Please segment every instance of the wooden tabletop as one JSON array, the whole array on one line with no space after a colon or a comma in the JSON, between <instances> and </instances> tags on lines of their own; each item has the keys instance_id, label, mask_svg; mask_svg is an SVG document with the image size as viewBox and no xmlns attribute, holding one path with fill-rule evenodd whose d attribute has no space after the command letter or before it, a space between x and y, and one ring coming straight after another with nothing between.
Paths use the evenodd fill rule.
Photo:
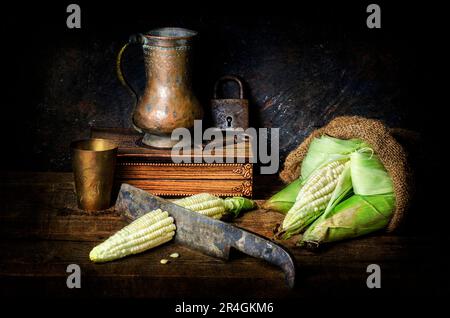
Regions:
<instances>
[{"instance_id":1,"label":"wooden tabletop","mask_svg":"<svg viewBox=\"0 0 450 318\"><path fill-rule=\"evenodd\" d=\"M437 260L442 245L447 245L448 241L436 242L432 237L375 235L331 245L324 250L313 252L296 247L295 240L280 242L292 253L297 265L297 285L292 291L284 285L283 273L279 269L259 260L237 253L227 262L205 255L175 243L170 243L139 255L104 264L94 264L89 261L88 253L95 245L122 227L124 223L113 210L89 214L77 209L72 174L68 173L21 173L1 172L0 177L0 247L1 251L0 272L1 296L15 296L32 295L66 297L162 297L167 298L190 297L250 297L293 298L312 295L316 297L327 294L339 295L345 292L368 294L380 292L366 288L366 280L369 275L366 271L369 264L378 264L382 272L382 292L394 295L398 293L415 293L426 289L432 293L441 291L444 282L435 276ZM235 220L236 225L271 238L272 228L282 220L282 216L272 211L254 210ZM69 289L66 285L67 274L66 269L69 264L78 264L81 269L81 289ZM262 192L269 185L274 193L280 186L271 178L262 178L254 181L257 186L257 200L268 196L270 191ZM160 260L177 251L181 256L165 265L160 264Z\"/></svg>"}]
</instances>

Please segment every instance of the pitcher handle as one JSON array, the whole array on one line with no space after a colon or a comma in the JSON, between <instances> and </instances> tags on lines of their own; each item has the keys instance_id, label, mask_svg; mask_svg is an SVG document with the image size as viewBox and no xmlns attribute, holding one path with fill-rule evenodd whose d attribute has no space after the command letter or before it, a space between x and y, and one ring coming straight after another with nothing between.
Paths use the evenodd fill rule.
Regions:
<instances>
[{"instance_id":1,"label":"pitcher handle","mask_svg":"<svg viewBox=\"0 0 450 318\"><path fill-rule=\"evenodd\" d=\"M122 46L117 56L116 63L116 70L117 76L122 85L128 89L134 97L135 103L131 117L131 122L134 129L143 134L143 132L140 128L135 125L133 117L139 99L138 95L136 91L129 83L125 78L122 66L122 62L123 54L128 46L131 44L145 44L146 39L142 34L139 34L130 36L128 43Z\"/></svg>"}]
</instances>

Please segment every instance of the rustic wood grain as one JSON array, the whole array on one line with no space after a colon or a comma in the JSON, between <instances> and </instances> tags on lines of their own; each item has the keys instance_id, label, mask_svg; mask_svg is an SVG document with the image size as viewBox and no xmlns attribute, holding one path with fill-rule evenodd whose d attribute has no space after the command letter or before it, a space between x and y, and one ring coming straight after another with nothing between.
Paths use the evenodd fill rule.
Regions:
<instances>
[{"instance_id":1,"label":"rustic wood grain","mask_svg":"<svg viewBox=\"0 0 450 318\"><path fill-rule=\"evenodd\" d=\"M205 192L220 196L239 196L252 197L252 180L214 180L214 182L210 180L148 180L124 179L119 181L138 187L155 195L164 196L187 196Z\"/></svg>"},{"instance_id":2,"label":"rustic wood grain","mask_svg":"<svg viewBox=\"0 0 450 318\"><path fill-rule=\"evenodd\" d=\"M365 284L367 264L378 263L383 271L383 292L394 295L400 290L404 293L413 293L425 288L432 293L439 293L446 283L435 274L447 266L446 262L438 257L443 246L448 246L448 240L437 242L431 237L407 237L376 235L332 245L321 251L313 252L295 247L295 239L280 243L291 252L297 263L297 287L289 291L284 284L282 271L262 261L235 252L227 262L207 256L175 243L169 243L151 251L106 264L93 264L88 260L89 249L124 225L124 221L114 211L110 210L88 214L77 209L71 174L63 173L1 173L0 192L0 232L2 256L0 263L0 296L15 296L32 295L38 293L42 296L75 297L148 297L152 298L201 297L229 297L233 296L289 298L326 295L338 295L344 292L371 295ZM282 214L259 209L248 213L235 220L236 225L270 238L274 226L282 220ZM66 266L73 263L80 265L82 270L82 289L72 291L66 287ZM166 265L160 265L159 260L176 251L182 256Z\"/></svg>"},{"instance_id":3,"label":"rustic wood grain","mask_svg":"<svg viewBox=\"0 0 450 318\"><path fill-rule=\"evenodd\" d=\"M156 195L165 196L186 196L206 192L221 196L246 196L251 197L253 193L253 163L251 163L250 141L242 142L231 145L231 152L223 151L220 162L216 160L208 160L208 156L203 156L200 148L200 162L195 162L193 156L199 155L191 149L185 154L177 155L172 153L171 149L160 149L145 146L140 142L142 135L131 129L92 127L91 132L91 138L106 138L118 143L118 152L116 170L116 184L128 183ZM173 157L189 160L178 163L173 163Z\"/></svg>"},{"instance_id":4,"label":"rustic wood grain","mask_svg":"<svg viewBox=\"0 0 450 318\"><path fill-rule=\"evenodd\" d=\"M219 177L225 180L236 180L251 179L252 175L252 164L170 164L148 163L129 163L119 163L117 169L116 178L123 179L145 179L166 180L170 179L185 180L217 180Z\"/></svg>"},{"instance_id":5,"label":"rustic wood grain","mask_svg":"<svg viewBox=\"0 0 450 318\"><path fill-rule=\"evenodd\" d=\"M103 138L115 141L118 145L118 161L143 160L147 160L165 162L172 162L172 156L179 158L188 159L193 162L193 156L199 156L193 147L185 152L173 153L171 148L157 148L146 146L141 142L143 134L137 132L133 129L101 127L92 127L90 136L93 138ZM243 162L249 163L253 156L251 144L249 140L242 142L235 142L233 137L230 144L225 144L225 139L226 135L224 133L224 143L221 144L222 150L222 158L225 162L226 159L236 161L237 158ZM202 142L202 145L198 147L197 151L201 151L207 144ZM212 156L216 154L215 149L210 148ZM217 142L212 141L211 145L220 146ZM212 159L205 154L203 159L207 158Z\"/></svg>"}]
</instances>

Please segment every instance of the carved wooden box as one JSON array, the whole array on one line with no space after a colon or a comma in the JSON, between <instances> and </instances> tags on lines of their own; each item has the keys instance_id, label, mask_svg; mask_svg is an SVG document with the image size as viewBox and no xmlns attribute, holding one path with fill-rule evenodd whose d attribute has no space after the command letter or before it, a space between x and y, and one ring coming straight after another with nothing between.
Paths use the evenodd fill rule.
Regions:
<instances>
[{"instance_id":1,"label":"carved wooden box","mask_svg":"<svg viewBox=\"0 0 450 318\"><path fill-rule=\"evenodd\" d=\"M169 197L186 196L202 192L206 192L220 196L242 196L251 197L253 190L253 165L250 161L250 151L248 145L238 145L247 149L241 156L239 162L229 163L173 163L171 155L171 149L160 149L141 146L140 141L141 135L129 129L109 128L92 128L91 133L91 138L106 138L116 141L119 145L115 178L116 184L128 183L156 195Z\"/></svg>"}]
</instances>

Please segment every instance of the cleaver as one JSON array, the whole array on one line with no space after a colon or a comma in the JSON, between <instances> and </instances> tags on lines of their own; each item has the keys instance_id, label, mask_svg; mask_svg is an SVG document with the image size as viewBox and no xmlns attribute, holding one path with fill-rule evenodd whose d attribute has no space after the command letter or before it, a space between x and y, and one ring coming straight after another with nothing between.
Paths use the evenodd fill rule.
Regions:
<instances>
[{"instance_id":1,"label":"cleaver","mask_svg":"<svg viewBox=\"0 0 450 318\"><path fill-rule=\"evenodd\" d=\"M228 223L207 217L177 205L169 201L150 194L145 191L124 183L121 187L115 206L115 210L129 220L134 220L147 213L158 208L169 213L174 219L177 228L175 236L175 241L190 248L201 251L205 254L220 258L226 260L229 258L230 249L234 248L250 256L262 259L281 268L285 275L286 284L291 288L294 286L295 278L295 268L294 263L289 253L280 246L263 237L240 228Z\"/></svg>"}]
</instances>

